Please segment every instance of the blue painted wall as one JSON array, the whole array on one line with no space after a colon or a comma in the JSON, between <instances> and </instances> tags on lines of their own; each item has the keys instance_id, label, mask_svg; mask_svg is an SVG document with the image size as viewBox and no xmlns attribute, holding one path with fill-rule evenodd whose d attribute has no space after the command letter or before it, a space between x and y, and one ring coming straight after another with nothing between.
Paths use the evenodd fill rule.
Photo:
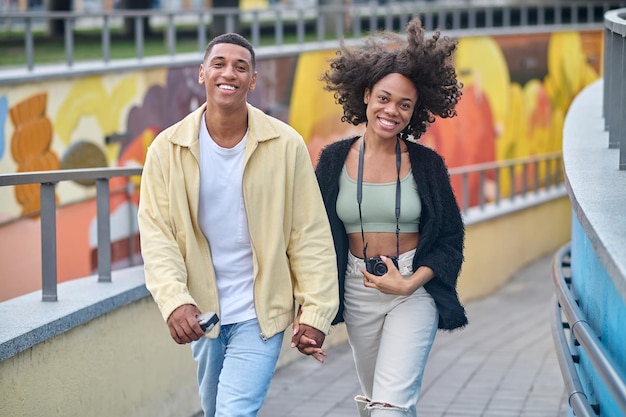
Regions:
<instances>
[{"instance_id":1,"label":"blue painted wall","mask_svg":"<svg viewBox=\"0 0 626 417\"><path fill-rule=\"evenodd\" d=\"M589 240L574 213L572 217L572 239L571 243L572 273L572 289L579 302L580 307L589 324L601 340L602 344L622 378L626 380L626 303L617 290ZM584 390L592 404L601 404L600 415L604 417L624 417L605 384L595 371L583 349L579 348L581 357L578 370Z\"/></svg>"}]
</instances>

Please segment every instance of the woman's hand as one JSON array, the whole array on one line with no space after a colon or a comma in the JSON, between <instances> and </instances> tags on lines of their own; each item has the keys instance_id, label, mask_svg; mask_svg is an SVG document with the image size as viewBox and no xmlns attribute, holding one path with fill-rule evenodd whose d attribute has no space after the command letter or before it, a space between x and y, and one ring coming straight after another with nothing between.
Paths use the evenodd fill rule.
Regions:
<instances>
[{"instance_id":1,"label":"woman's hand","mask_svg":"<svg viewBox=\"0 0 626 417\"><path fill-rule=\"evenodd\" d=\"M385 256L380 256L387 266L388 272L382 276L378 276L370 273L365 270L361 270L364 276L364 286L376 289L383 293L393 295L407 296L412 294L421 286L430 280L434 275L433 271L429 268L425 267L420 267L417 272L409 277L403 277L391 259Z\"/></svg>"},{"instance_id":2,"label":"woman's hand","mask_svg":"<svg viewBox=\"0 0 626 417\"><path fill-rule=\"evenodd\" d=\"M322 348L325 337L324 333L310 326L304 324L300 324L300 317L302 313L301 306L293 323L293 333L291 343L292 348L297 347L300 352L306 355L312 356L322 364L324 361L324 357L328 355Z\"/></svg>"}]
</instances>

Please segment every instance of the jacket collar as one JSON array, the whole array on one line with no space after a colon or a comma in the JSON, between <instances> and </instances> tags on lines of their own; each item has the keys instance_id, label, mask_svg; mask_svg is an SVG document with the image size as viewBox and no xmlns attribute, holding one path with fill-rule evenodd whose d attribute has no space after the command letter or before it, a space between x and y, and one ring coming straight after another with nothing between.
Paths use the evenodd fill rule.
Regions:
<instances>
[{"instance_id":1,"label":"jacket collar","mask_svg":"<svg viewBox=\"0 0 626 417\"><path fill-rule=\"evenodd\" d=\"M172 129L168 139L173 144L185 147L192 147L198 143L200 125L202 116L206 109L206 101L203 105L188 115ZM248 141L258 143L273 139L279 137L279 133L275 126L271 123L269 116L247 102L248 126Z\"/></svg>"}]
</instances>

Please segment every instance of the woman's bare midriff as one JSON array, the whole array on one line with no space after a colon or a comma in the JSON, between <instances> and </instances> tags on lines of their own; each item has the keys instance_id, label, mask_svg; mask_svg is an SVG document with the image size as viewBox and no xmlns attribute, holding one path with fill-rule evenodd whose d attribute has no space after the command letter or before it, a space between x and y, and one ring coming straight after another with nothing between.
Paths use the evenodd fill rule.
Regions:
<instances>
[{"instance_id":1,"label":"woman's bare midriff","mask_svg":"<svg viewBox=\"0 0 626 417\"><path fill-rule=\"evenodd\" d=\"M368 232L363 234L367 245L367 258L383 255L388 256L396 256L396 234L385 232ZM419 233L399 233L399 252L400 254L416 248L419 240ZM348 235L350 252L356 257L363 258L363 243L361 233L352 233Z\"/></svg>"}]
</instances>

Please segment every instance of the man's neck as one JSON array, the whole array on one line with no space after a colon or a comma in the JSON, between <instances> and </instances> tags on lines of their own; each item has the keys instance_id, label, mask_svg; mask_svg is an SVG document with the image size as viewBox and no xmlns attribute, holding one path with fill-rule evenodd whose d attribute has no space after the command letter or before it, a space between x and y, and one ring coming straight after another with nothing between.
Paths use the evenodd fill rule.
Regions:
<instances>
[{"instance_id":1,"label":"man's neck","mask_svg":"<svg viewBox=\"0 0 626 417\"><path fill-rule=\"evenodd\" d=\"M224 148L231 148L237 145L243 138L248 128L247 111L247 107L240 111L229 112L228 110L218 109L210 109L207 107L204 117L210 135L216 144Z\"/></svg>"}]
</instances>

